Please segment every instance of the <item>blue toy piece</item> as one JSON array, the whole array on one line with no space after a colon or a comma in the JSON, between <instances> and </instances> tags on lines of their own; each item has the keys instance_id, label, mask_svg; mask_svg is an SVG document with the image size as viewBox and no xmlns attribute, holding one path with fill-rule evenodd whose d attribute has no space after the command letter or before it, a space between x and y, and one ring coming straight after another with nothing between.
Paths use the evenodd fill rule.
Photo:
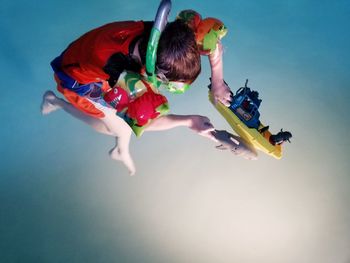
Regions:
<instances>
[{"instance_id":1,"label":"blue toy piece","mask_svg":"<svg viewBox=\"0 0 350 263\"><path fill-rule=\"evenodd\" d=\"M258 98L260 94L256 91L252 91L248 86L247 88L248 79L247 79L244 87L241 87L232 98L232 102L229 108L247 127L252 128L258 129L260 124L259 118L260 114L258 110L262 100Z\"/></svg>"}]
</instances>

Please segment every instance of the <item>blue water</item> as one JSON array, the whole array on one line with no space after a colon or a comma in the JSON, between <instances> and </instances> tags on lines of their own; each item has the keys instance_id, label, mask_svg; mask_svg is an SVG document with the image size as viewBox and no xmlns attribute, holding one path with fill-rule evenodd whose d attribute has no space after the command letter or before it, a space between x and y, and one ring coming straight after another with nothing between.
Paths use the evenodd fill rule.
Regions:
<instances>
[{"instance_id":1,"label":"blue water","mask_svg":"<svg viewBox=\"0 0 350 263\"><path fill-rule=\"evenodd\" d=\"M225 52L225 78L233 90L242 86L247 77L251 87L258 90L263 100L261 107L261 119L277 132L282 127L293 132L292 144L285 145L284 159L277 161L261 154L258 161L250 162L215 149L213 144L185 129L146 134L140 139L132 138L131 151L138 169L136 177L129 177L125 168L109 159L107 153L114 143L114 139L97 134L88 127L60 111L44 117L40 115L39 107L43 91L55 88L49 62L73 40L90 29L115 20L149 20L153 18L158 1L15 1L3 0L0 11L0 67L2 80L0 146L0 262L213 262L286 263L333 262L348 263L350 259L350 201L349 130L350 68L349 1L194 1L173 1L171 20L182 9L192 8L207 16L217 17L224 21L230 31L223 41ZM209 70L208 61L203 57L203 72L188 93L182 96L169 95L172 112L182 114L199 114L208 116L218 129L231 129L207 101L207 89Z\"/></svg>"}]
</instances>

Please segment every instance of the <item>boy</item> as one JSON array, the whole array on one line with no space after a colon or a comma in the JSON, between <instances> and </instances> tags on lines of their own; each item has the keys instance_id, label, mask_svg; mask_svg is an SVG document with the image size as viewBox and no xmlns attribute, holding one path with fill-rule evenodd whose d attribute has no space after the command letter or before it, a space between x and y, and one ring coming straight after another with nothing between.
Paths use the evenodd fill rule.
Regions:
<instances>
[{"instance_id":1,"label":"boy","mask_svg":"<svg viewBox=\"0 0 350 263\"><path fill-rule=\"evenodd\" d=\"M132 130L130 126L135 132L135 119L138 124L137 128L141 127L145 131L165 130L181 126L188 127L200 135L216 140L213 135L214 128L207 117L196 115L166 115L158 109L167 107L167 99L142 78L137 79L146 87L138 97L129 100L121 107L120 99L126 91L117 86L123 71L131 72L141 76L145 73L146 50L152 23L140 21L136 22L127 21L111 23L90 31L69 45L63 53L52 62L59 91L64 95L69 102L59 98L51 91L47 91L44 95L42 106L42 113L47 114L57 109L61 108L70 114L92 126L96 131L116 137L117 141L116 146L109 152L112 158L123 162L129 170L130 174L135 174L135 166L129 152L129 143ZM229 106L231 95L230 90L223 81L221 36L214 33L215 43L211 45L211 49L203 50L207 45L201 45L196 37L203 35L203 31L197 30L201 19L197 13L188 10L181 12L175 21L168 24L162 33L159 42L157 53L156 70L157 78L169 87L191 84L201 72L200 53L208 54L211 67L212 91L215 99ZM106 94L117 95L113 101L118 98L119 104L112 107L101 98ZM161 101L152 108L149 101ZM220 21L214 21L216 27L220 26ZM144 97L150 98L146 102L142 101ZM133 111L135 116L130 116Z\"/></svg>"}]
</instances>

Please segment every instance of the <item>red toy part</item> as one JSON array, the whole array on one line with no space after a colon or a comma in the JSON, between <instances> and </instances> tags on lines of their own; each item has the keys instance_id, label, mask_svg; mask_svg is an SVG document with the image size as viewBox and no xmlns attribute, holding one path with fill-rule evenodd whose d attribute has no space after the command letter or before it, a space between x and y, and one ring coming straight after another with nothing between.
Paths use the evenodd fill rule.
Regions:
<instances>
[{"instance_id":1,"label":"red toy part","mask_svg":"<svg viewBox=\"0 0 350 263\"><path fill-rule=\"evenodd\" d=\"M159 113L156 109L161 105L167 103L167 99L163 96L159 94L157 94L151 91L148 91L141 96L137 98L133 101L129 103L128 108L127 114L130 118L135 120L137 121L137 125L142 126L146 125L147 124L149 120L154 119L159 116L160 112Z\"/></svg>"},{"instance_id":2,"label":"red toy part","mask_svg":"<svg viewBox=\"0 0 350 263\"><path fill-rule=\"evenodd\" d=\"M125 109L128 105L129 103L129 99L127 91L122 88L118 86L116 86L104 94L103 98L105 101L119 112L120 112Z\"/></svg>"}]
</instances>

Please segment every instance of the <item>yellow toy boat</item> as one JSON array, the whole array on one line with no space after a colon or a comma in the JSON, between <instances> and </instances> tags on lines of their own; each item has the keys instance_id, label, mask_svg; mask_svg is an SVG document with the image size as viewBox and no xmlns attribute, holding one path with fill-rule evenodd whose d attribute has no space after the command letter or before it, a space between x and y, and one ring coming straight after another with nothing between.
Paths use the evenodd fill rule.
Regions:
<instances>
[{"instance_id":1,"label":"yellow toy boat","mask_svg":"<svg viewBox=\"0 0 350 263\"><path fill-rule=\"evenodd\" d=\"M258 93L254 91L252 92L246 87L248 80L247 81L245 87L238 90L236 95L233 98L233 102L228 108L220 102L214 103L214 101L211 93L209 90L209 100L227 121L235 132L248 143L252 145L255 148L277 159L282 159L282 148L280 143L274 144L270 142L271 136L275 137L279 135L273 135L269 132L267 127L260 123L258 110L261 100L258 100ZM243 102L247 103L247 88L249 93L253 93L253 97L249 102L248 107L251 110L247 110ZM285 132L281 131L281 132L290 134L289 138L283 140L288 140L291 136L290 132ZM248 127L249 124L252 127Z\"/></svg>"}]
</instances>

